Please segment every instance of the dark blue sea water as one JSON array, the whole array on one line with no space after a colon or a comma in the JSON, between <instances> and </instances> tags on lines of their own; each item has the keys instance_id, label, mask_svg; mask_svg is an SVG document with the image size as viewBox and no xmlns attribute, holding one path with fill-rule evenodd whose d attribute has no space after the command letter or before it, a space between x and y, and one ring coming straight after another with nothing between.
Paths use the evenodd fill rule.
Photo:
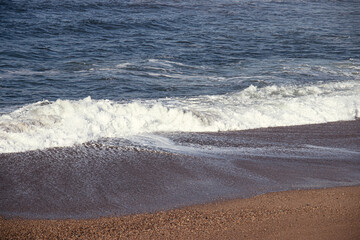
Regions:
<instances>
[{"instance_id":1,"label":"dark blue sea water","mask_svg":"<svg viewBox=\"0 0 360 240\"><path fill-rule=\"evenodd\" d=\"M252 85L261 87L272 84L317 82L322 81L342 81L357 78L359 71L360 43L360 3L356 0L337 1L323 0L287 0L281 1L259 0L228 0L142 1L78 0L72 1L0 0L0 107L18 106L44 100L69 99L79 99L90 96L94 99L110 99L115 100L141 98L157 98L179 96L195 96L207 94L223 94L240 90ZM356 64L355 76L339 75L338 64ZM316 68L329 68L324 72Z\"/></svg>"},{"instance_id":2,"label":"dark blue sea water","mask_svg":"<svg viewBox=\"0 0 360 240\"><path fill-rule=\"evenodd\" d=\"M104 137L117 137L137 133L164 131L222 131L264 127L314 123L355 119L359 112L360 37L360 2L356 0L337 1L329 0L244 0L124 1L103 0L47 1L0 0L0 114L0 127L3 151L16 151L7 145L19 145L19 139L36 136L44 136L37 140L41 146L62 146L94 140ZM84 133L70 139L54 140L55 136L69 136L69 132ZM80 126L71 129L65 123L69 121ZM35 149L40 146L27 147L17 149ZM145 121L135 123L139 118ZM80 127L90 123L85 129Z\"/></svg>"}]
</instances>

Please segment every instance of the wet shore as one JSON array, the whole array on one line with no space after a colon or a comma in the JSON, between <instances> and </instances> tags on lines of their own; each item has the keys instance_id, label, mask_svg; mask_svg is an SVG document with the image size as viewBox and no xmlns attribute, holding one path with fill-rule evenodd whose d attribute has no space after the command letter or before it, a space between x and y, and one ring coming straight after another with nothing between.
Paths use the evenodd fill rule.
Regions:
<instances>
[{"instance_id":1,"label":"wet shore","mask_svg":"<svg viewBox=\"0 0 360 240\"><path fill-rule=\"evenodd\" d=\"M157 136L157 143L138 144L124 141L116 143L107 141L90 143L70 148L58 148L20 153L0 154L0 197L0 215L6 217L18 217L38 219L85 218L95 218L105 216L115 216L158 211L234 198L246 198L269 192L303 189L359 185L360 181L360 121L350 121L323 124L259 129L235 132L171 134Z\"/></svg>"}]
</instances>

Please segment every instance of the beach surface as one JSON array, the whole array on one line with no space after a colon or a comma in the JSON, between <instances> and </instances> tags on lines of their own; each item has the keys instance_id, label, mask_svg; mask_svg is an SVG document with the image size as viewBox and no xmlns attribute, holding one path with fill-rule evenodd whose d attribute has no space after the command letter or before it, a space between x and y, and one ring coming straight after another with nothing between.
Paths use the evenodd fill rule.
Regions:
<instances>
[{"instance_id":1,"label":"beach surface","mask_svg":"<svg viewBox=\"0 0 360 240\"><path fill-rule=\"evenodd\" d=\"M315 240L320 239L360 239L360 186L343 187L313 190L304 190L270 193L247 199L239 199L194 206L167 211L163 211L151 214L141 214L119 217L111 217L81 220L30 220L18 219L0 220L0 233L1 239L311 239Z\"/></svg>"}]
</instances>

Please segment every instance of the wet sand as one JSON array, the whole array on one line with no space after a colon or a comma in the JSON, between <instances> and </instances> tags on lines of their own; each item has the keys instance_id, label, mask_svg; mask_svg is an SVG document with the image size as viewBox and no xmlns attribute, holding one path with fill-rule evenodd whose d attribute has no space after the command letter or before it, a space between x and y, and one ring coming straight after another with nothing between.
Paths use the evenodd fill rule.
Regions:
<instances>
[{"instance_id":1,"label":"wet sand","mask_svg":"<svg viewBox=\"0 0 360 240\"><path fill-rule=\"evenodd\" d=\"M35 219L59 219L70 218L75 219L125 215L166 210L227 199L246 198L269 192L275 192L291 190L360 185L360 121L349 121L324 124L271 128L232 132L214 133L185 133L154 136L140 139L148 141L146 145L122 140L118 143L112 141L95 142L69 148L58 148L20 153L0 154L0 215L7 218L16 217Z\"/></svg>"},{"instance_id":2,"label":"wet sand","mask_svg":"<svg viewBox=\"0 0 360 240\"><path fill-rule=\"evenodd\" d=\"M344 187L316 190L303 190L273 193L258 196L248 199L239 199L195 206L151 214L145 214L82 220L32 220L12 219L8 220L0 219L0 233L1 239L280 239L309 239L316 240L320 239L335 240L360 239L360 186Z\"/></svg>"}]
</instances>

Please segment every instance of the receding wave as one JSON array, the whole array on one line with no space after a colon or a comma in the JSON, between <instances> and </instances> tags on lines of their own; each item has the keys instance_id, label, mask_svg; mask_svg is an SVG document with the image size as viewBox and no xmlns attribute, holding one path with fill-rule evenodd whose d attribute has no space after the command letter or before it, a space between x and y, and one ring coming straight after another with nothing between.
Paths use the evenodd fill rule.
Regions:
<instances>
[{"instance_id":1,"label":"receding wave","mask_svg":"<svg viewBox=\"0 0 360 240\"><path fill-rule=\"evenodd\" d=\"M242 130L255 128L320 123L345 120L352 120L359 117L360 103L360 83L356 81L322 83L314 85L295 86L269 86L262 88L251 86L239 92L223 95L210 95L187 98L173 98L146 100L139 100L128 102L118 102L107 100L94 100L89 97L81 100L64 100L60 99L54 102L44 101L28 105L9 113L0 116L0 153L18 152L55 147L71 146L103 138L125 138L139 134L163 132L196 132Z\"/></svg>"}]
</instances>

